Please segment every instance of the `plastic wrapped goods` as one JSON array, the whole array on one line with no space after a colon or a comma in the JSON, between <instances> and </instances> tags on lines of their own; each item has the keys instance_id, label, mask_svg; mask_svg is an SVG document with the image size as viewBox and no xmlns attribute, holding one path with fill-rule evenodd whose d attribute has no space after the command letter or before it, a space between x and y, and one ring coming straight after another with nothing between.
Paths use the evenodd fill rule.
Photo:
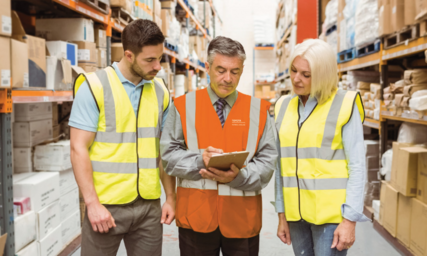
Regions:
<instances>
[{"instance_id":1,"label":"plastic wrapped goods","mask_svg":"<svg viewBox=\"0 0 427 256\"><path fill-rule=\"evenodd\" d=\"M275 38L274 25L274 21L271 16L254 16L254 20L253 27L255 44L274 44Z\"/></svg>"},{"instance_id":2,"label":"plastic wrapped goods","mask_svg":"<svg viewBox=\"0 0 427 256\"><path fill-rule=\"evenodd\" d=\"M427 69L416 69L412 70L406 70L404 73L404 80L406 84L420 84L427 83Z\"/></svg>"},{"instance_id":3,"label":"plastic wrapped goods","mask_svg":"<svg viewBox=\"0 0 427 256\"><path fill-rule=\"evenodd\" d=\"M378 38L378 30L379 22L378 15L377 0L359 0L356 11L355 22L355 47L361 47L373 42Z\"/></svg>"},{"instance_id":4,"label":"plastic wrapped goods","mask_svg":"<svg viewBox=\"0 0 427 256\"><path fill-rule=\"evenodd\" d=\"M355 31L356 13L357 7L359 0L346 0L346 5L343 11L344 17L346 21L346 39L347 47L345 48L349 49L355 46Z\"/></svg>"},{"instance_id":5,"label":"plastic wrapped goods","mask_svg":"<svg viewBox=\"0 0 427 256\"><path fill-rule=\"evenodd\" d=\"M382 167L380 171L381 175L385 176L385 180L388 181L390 181L391 177L391 168L393 155L393 151L392 149L388 149L382 156L381 163L382 163Z\"/></svg>"},{"instance_id":6,"label":"plastic wrapped goods","mask_svg":"<svg viewBox=\"0 0 427 256\"><path fill-rule=\"evenodd\" d=\"M409 102L409 106L412 110L413 109L420 111L427 110L427 95L423 95L425 96L415 97L411 98Z\"/></svg>"},{"instance_id":7,"label":"plastic wrapped goods","mask_svg":"<svg viewBox=\"0 0 427 256\"><path fill-rule=\"evenodd\" d=\"M422 144L427 143L427 126L419 124L411 123L404 122L399 129L399 132L397 142L401 143L405 143Z\"/></svg>"},{"instance_id":8,"label":"plastic wrapped goods","mask_svg":"<svg viewBox=\"0 0 427 256\"><path fill-rule=\"evenodd\" d=\"M326 28L327 29L336 24L337 23L338 7L338 0L330 0L326 6L325 13L325 19L324 23Z\"/></svg>"}]
</instances>

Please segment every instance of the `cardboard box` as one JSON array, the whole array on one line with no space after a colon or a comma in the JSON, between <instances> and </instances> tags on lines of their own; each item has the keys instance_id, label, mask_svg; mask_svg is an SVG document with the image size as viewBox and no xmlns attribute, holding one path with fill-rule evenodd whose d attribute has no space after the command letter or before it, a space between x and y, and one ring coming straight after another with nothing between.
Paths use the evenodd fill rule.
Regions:
<instances>
[{"instance_id":1,"label":"cardboard box","mask_svg":"<svg viewBox=\"0 0 427 256\"><path fill-rule=\"evenodd\" d=\"M0 87L4 87L9 88L11 87L11 48L10 46L11 42L10 38L0 37L0 49L2 49L0 52L0 79L1 77L0 83Z\"/></svg>"},{"instance_id":2,"label":"cardboard box","mask_svg":"<svg viewBox=\"0 0 427 256\"><path fill-rule=\"evenodd\" d=\"M76 66L78 63L78 48L77 44L61 41L48 41L50 42L46 42L46 46L49 52L50 56L53 56L59 59L66 59L70 60L72 66Z\"/></svg>"},{"instance_id":3,"label":"cardboard box","mask_svg":"<svg viewBox=\"0 0 427 256\"><path fill-rule=\"evenodd\" d=\"M383 223L383 227L394 237L396 237L397 231L397 215L399 203L398 191L393 188L390 184L386 183L384 202L382 200L381 202L381 206L383 210L384 210L382 221ZM383 203L385 207L382 207Z\"/></svg>"},{"instance_id":4,"label":"cardboard box","mask_svg":"<svg viewBox=\"0 0 427 256\"><path fill-rule=\"evenodd\" d=\"M31 197L31 206L33 211L38 212L52 203L59 199L60 194L59 187L59 174L55 172L40 172L22 180L16 182L14 181L14 197Z\"/></svg>"},{"instance_id":5,"label":"cardboard box","mask_svg":"<svg viewBox=\"0 0 427 256\"><path fill-rule=\"evenodd\" d=\"M43 239L39 241L38 242L40 249L40 256L47 256L58 255L62 248L62 229L61 225L59 225Z\"/></svg>"},{"instance_id":6,"label":"cardboard box","mask_svg":"<svg viewBox=\"0 0 427 256\"><path fill-rule=\"evenodd\" d=\"M386 35L390 34L393 32L393 28L391 24L391 6L389 2L387 1L381 5L379 5L379 25L378 34L380 37Z\"/></svg>"},{"instance_id":7,"label":"cardboard box","mask_svg":"<svg viewBox=\"0 0 427 256\"><path fill-rule=\"evenodd\" d=\"M11 1L7 0L0 0L0 18L1 16L0 25L0 35L3 36L7 36L5 37L11 36L12 32L11 10Z\"/></svg>"},{"instance_id":8,"label":"cardboard box","mask_svg":"<svg viewBox=\"0 0 427 256\"><path fill-rule=\"evenodd\" d=\"M393 142L392 151L393 149L393 154L391 170L391 178L390 183L391 185L396 187L397 177L399 171L398 166L398 160L400 152L400 148L413 146L412 145L414 144L407 143L403 143Z\"/></svg>"},{"instance_id":9,"label":"cardboard box","mask_svg":"<svg viewBox=\"0 0 427 256\"><path fill-rule=\"evenodd\" d=\"M64 195L60 197L60 218L61 222L65 221L76 209L79 209L79 190L76 186L73 190Z\"/></svg>"},{"instance_id":10,"label":"cardboard box","mask_svg":"<svg viewBox=\"0 0 427 256\"><path fill-rule=\"evenodd\" d=\"M404 25L411 25L416 23L415 18L416 15L415 0L405 0L404 3Z\"/></svg>"},{"instance_id":11,"label":"cardboard box","mask_svg":"<svg viewBox=\"0 0 427 256\"><path fill-rule=\"evenodd\" d=\"M68 170L72 168L70 156L70 142L71 141L67 140L57 142L44 145L36 146L34 154L34 166L36 170L41 171L63 171Z\"/></svg>"},{"instance_id":12,"label":"cardboard box","mask_svg":"<svg viewBox=\"0 0 427 256\"><path fill-rule=\"evenodd\" d=\"M271 86L269 85L263 85L262 88L262 92L263 98L269 98L270 94Z\"/></svg>"},{"instance_id":13,"label":"cardboard box","mask_svg":"<svg viewBox=\"0 0 427 256\"><path fill-rule=\"evenodd\" d=\"M65 246L70 242L78 235L81 233L80 211L77 206L77 210L71 213L68 218L67 218L61 223L62 235L62 240L63 246Z\"/></svg>"},{"instance_id":14,"label":"cardboard box","mask_svg":"<svg viewBox=\"0 0 427 256\"><path fill-rule=\"evenodd\" d=\"M11 40L11 56L14 56L11 59L12 84L12 87L19 88L25 87L29 87L29 86L28 51L27 43L22 42L12 39Z\"/></svg>"},{"instance_id":15,"label":"cardboard box","mask_svg":"<svg viewBox=\"0 0 427 256\"><path fill-rule=\"evenodd\" d=\"M76 182L73 170L71 169L63 171L61 171L59 172L60 184L60 195L62 196L70 192L76 188L78 188L77 182Z\"/></svg>"},{"instance_id":16,"label":"cardboard box","mask_svg":"<svg viewBox=\"0 0 427 256\"><path fill-rule=\"evenodd\" d=\"M72 90L72 69L71 62L67 59L59 59L54 56L46 56L47 66L47 83L46 88L53 90Z\"/></svg>"},{"instance_id":17,"label":"cardboard box","mask_svg":"<svg viewBox=\"0 0 427 256\"><path fill-rule=\"evenodd\" d=\"M98 58L97 59L97 64L98 68L103 68L107 67L107 53L106 49L102 48L98 48L97 51Z\"/></svg>"},{"instance_id":18,"label":"cardboard box","mask_svg":"<svg viewBox=\"0 0 427 256\"><path fill-rule=\"evenodd\" d=\"M391 0L391 22L392 30L393 32L400 31L404 26L404 21L405 23L404 16L404 9L405 3L404 5L404 0Z\"/></svg>"},{"instance_id":19,"label":"cardboard box","mask_svg":"<svg viewBox=\"0 0 427 256\"><path fill-rule=\"evenodd\" d=\"M44 208L38 212L37 213L37 227L38 232L37 236L37 240L41 240L58 226L61 222L60 216L61 214L61 210L60 205L58 200Z\"/></svg>"},{"instance_id":20,"label":"cardboard box","mask_svg":"<svg viewBox=\"0 0 427 256\"><path fill-rule=\"evenodd\" d=\"M31 147L50 139L52 139L52 122L51 118L49 119L36 121L24 122L15 122L13 125L13 135L14 147Z\"/></svg>"},{"instance_id":21,"label":"cardboard box","mask_svg":"<svg viewBox=\"0 0 427 256\"><path fill-rule=\"evenodd\" d=\"M364 140L364 144L365 148L366 156L374 156L378 157L379 155L379 141L375 140Z\"/></svg>"},{"instance_id":22,"label":"cardboard box","mask_svg":"<svg viewBox=\"0 0 427 256\"><path fill-rule=\"evenodd\" d=\"M132 11L132 4L133 2L129 0L111 0L110 2L110 6L116 7L120 7L131 13Z\"/></svg>"},{"instance_id":23,"label":"cardboard box","mask_svg":"<svg viewBox=\"0 0 427 256\"><path fill-rule=\"evenodd\" d=\"M27 147L29 148L14 148L13 151L14 159L14 163L13 167L14 169L14 173L25 173L32 172L33 170L32 151L32 147Z\"/></svg>"},{"instance_id":24,"label":"cardboard box","mask_svg":"<svg viewBox=\"0 0 427 256\"><path fill-rule=\"evenodd\" d=\"M98 53L97 52L96 43L92 42L76 41L72 43L74 43L77 45L78 49L78 63L85 63L96 64L97 62Z\"/></svg>"},{"instance_id":25,"label":"cardboard box","mask_svg":"<svg viewBox=\"0 0 427 256\"><path fill-rule=\"evenodd\" d=\"M85 72L86 73L94 72L97 71L97 64L95 63L96 64L88 63L80 63L79 62L78 67L82 68Z\"/></svg>"},{"instance_id":26,"label":"cardboard box","mask_svg":"<svg viewBox=\"0 0 427 256\"><path fill-rule=\"evenodd\" d=\"M94 31L96 47L99 48L107 48L107 43L106 30L97 26L95 26L95 30Z\"/></svg>"},{"instance_id":27,"label":"cardboard box","mask_svg":"<svg viewBox=\"0 0 427 256\"><path fill-rule=\"evenodd\" d=\"M413 198L412 201L411 219L410 238L410 249L418 256L423 256L427 254L427 230L426 226L427 220L427 205L418 200Z\"/></svg>"},{"instance_id":28,"label":"cardboard box","mask_svg":"<svg viewBox=\"0 0 427 256\"><path fill-rule=\"evenodd\" d=\"M37 242L32 242L32 243L26 246L15 254L15 256L40 256L40 250Z\"/></svg>"},{"instance_id":29,"label":"cardboard box","mask_svg":"<svg viewBox=\"0 0 427 256\"><path fill-rule=\"evenodd\" d=\"M44 38L49 41L57 40L68 41L76 41L95 42L94 35L94 24L93 20L89 19L81 18L57 18L53 19L36 19L36 36ZM68 33L64 33L65 30Z\"/></svg>"},{"instance_id":30,"label":"cardboard box","mask_svg":"<svg viewBox=\"0 0 427 256\"><path fill-rule=\"evenodd\" d=\"M55 102L50 103L52 104L52 124L53 126L58 125L58 119L59 115L58 110L58 104L59 103Z\"/></svg>"},{"instance_id":31,"label":"cardboard box","mask_svg":"<svg viewBox=\"0 0 427 256\"><path fill-rule=\"evenodd\" d=\"M28 53L29 83L29 87L46 87L46 44L45 39L32 36L26 35L26 40L28 48Z\"/></svg>"},{"instance_id":32,"label":"cardboard box","mask_svg":"<svg viewBox=\"0 0 427 256\"><path fill-rule=\"evenodd\" d=\"M427 0L417 0L415 1L416 9L416 14L415 18L417 21L421 21L425 19L427 15Z\"/></svg>"},{"instance_id":33,"label":"cardboard box","mask_svg":"<svg viewBox=\"0 0 427 256\"><path fill-rule=\"evenodd\" d=\"M162 25L161 30L165 37L167 37L172 15L170 9L164 9L163 7L163 3L162 1L162 6L161 15Z\"/></svg>"},{"instance_id":34,"label":"cardboard box","mask_svg":"<svg viewBox=\"0 0 427 256\"><path fill-rule=\"evenodd\" d=\"M396 189L401 193L406 196L410 196L415 197L417 194L417 184L418 162L418 157L427 157L427 149L419 147L408 147L406 148L401 148L399 152L398 159L398 167L396 183Z\"/></svg>"},{"instance_id":35,"label":"cardboard box","mask_svg":"<svg viewBox=\"0 0 427 256\"><path fill-rule=\"evenodd\" d=\"M23 215L21 215L14 219L15 243L15 250L18 251L25 247L28 244L35 240L36 240L37 234L36 218L36 214L33 210Z\"/></svg>"},{"instance_id":36,"label":"cardboard box","mask_svg":"<svg viewBox=\"0 0 427 256\"><path fill-rule=\"evenodd\" d=\"M48 102L42 102L40 103L39 103L16 104L14 109L15 113L15 118L16 122L23 122L32 121L43 120L48 119L52 117L52 103Z\"/></svg>"},{"instance_id":37,"label":"cardboard box","mask_svg":"<svg viewBox=\"0 0 427 256\"><path fill-rule=\"evenodd\" d=\"M412 201L410 197L406 197L399 193L398 205L397 224L397 234L396 236L398 240L402 242L405 246L409 248L410 242L410 238L411 216L411 203Z\"/></svg>"},{"instance_id":38,"label":"cardboard box","mask_svg":"<svg viewBox=\"0 0 427 256\"><path fill-rule=\"evenodd\" d=\"M160 2L161 4L161 9L170 9L174 8L176 3L174 2L176 1L170 0L165 0Z\"/></svg>"},{"instance_id":39,"label":"cardboard box","mask_svg":"<svg viewBox=\"0 0 427 256\"><path fill-rule=\"evenodd\" d=\"M417 193L416 198L420 201L426 204L427 204L427 157L424 156L424 153L422 157L418 157L418 166L417 185Z\"/></svg>"},{"instance_id":40,"label":"cardboard box","mask_svg":"<svg viewBox=\"0 0 427 256\"><path fill-rule=\"evenodd\" d=\"M120 61L124 55L124 52L122 43L112 43L111 46L111 61L114 62L120 62Z\"/></svg>"}]
</instances>

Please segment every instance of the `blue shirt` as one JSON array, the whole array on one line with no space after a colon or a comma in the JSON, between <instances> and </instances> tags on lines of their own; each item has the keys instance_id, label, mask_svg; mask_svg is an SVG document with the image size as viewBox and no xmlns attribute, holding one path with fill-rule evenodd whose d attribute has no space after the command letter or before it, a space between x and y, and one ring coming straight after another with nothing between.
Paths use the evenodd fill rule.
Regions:
<instances>
[{"instance_id":1,"label":"blue shirt","mask_svg":"<svg viewBox=\"0 0 427 256\"><path fill-rule=\"evenodd\" d=\"M347 184L346 195L346 202L341 206L342 216L348 220L357 222L370 221L370 219L363 215L364 199L364 189L366 180L365 153L363 130L360 114L355 102L352 115L348 123L343 128L343 132L342 136L343 140L343 145L346 157L348 163L349 177ZM277 138L276 144L277 144L279 154L277 164L275 178L275 189L276 199L275 201L276 211L280 213L284 211L284 206L282 185L281 168L280 162L281 157L280 152L280 142ZM299 126L306 120L317 104L317 99L314 97L308 97L305 107L300 98L299 111L298 109L300 115ZM294 95L293 98L298 96Z\"/></svg>"},{"instance_id":2,"label":"blue shirt","mask_svg":"<svg viewBox=\"0 0 427 256\"><path fill-rule=\"evenodd\" d=\"M74 100L70 117L69 122L69 126L83 130L93 132L97 132L99 115L99 110L86 81L82 83L82 84L78 91ZM145 83L150 83L150 81L143 80L136 86L124 77L120 71L118 67L116 62L111 66L113 66L119 79L122 83L125 90L128 95L136 116L138 109L138 105L140 100L142 88ZM164 111L161 127L162 131L168 113L169 107Z\"/></svg>"}]
</instances>

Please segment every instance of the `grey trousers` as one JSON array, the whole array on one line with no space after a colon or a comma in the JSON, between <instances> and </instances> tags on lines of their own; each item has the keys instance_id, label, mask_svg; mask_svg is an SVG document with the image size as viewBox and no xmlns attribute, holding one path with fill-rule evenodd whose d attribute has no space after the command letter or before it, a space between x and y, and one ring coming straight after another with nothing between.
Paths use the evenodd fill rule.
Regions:
<instances>
[{"instance_id":1,"label":"grey trousers","mask_svg":"<svg viewBox=\"0 0 427 256\"><path fill-rule=\"evenodd\" d=\"M106 233L94 232L86 214L83 221L82 232L81 255L84 256L115 256L123 238L128 256L161 256L162 252L162 240L163 228L160 222L161 216L161 210L160 199L156 200L145 200L140 198L132 204L121 206L115 206L107 205L106 207L112 215L115 221L116 227L111 229Z\"/></svg>"}]
</instances>

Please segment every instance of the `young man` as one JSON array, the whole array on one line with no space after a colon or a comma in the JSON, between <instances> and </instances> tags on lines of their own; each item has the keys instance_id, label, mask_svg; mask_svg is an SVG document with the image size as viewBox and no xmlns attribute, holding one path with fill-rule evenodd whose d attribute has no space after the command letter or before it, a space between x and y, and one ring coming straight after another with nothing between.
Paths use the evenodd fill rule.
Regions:
<instances>
[{"instance_id":1,"label":"young man","mask_svg":"<svg viewBox=\"0 0 427 256\"><path fill-rule=\"evenodd\" d=\"M75 176L86 205L86 212L82 230L82 255L115 255L123 238L128 255L161 255L162 239L162 223L169 224L174 220L175 202L175 178L165 174L159 162L159 139L170 102L169 92L161 80L154 77L161 68L160 63L163 53L164 36L156 24L151 21L139 19L127 25L122 34L124 56L120 62L97 72L82 75L76 78L74 92L75 98L69 124L71 128L71 158ZM161 209L160 202L161 187L160 180L168 198Z\"/></svg>"},{"instance_id":2,"label":"young man","mask_svg":"<svg viewBox=\"0 0 427 256\"><path fill-rule=\"evenodd\" d=\"M273 125L268 116L269 103L236 91L243 69L243 64L246 57L243 47L239 42L223 37L217 37L209 44L207 70L211 79L210 87L178 97L171 107L160 144L163 163L167 174L178 177L176 222L179 228L179 239L181 255L192 256L217 256L222 249L223 255L243 256L258 255L259 247L259 234L262 224L262 204L261 191L269 182L274 172L277 154ZM243 168L239 169L232 164L227 172L211 168L206 168L212 155L219 152L249 151L249 155Z\"/></svg>"}]
</instances>

